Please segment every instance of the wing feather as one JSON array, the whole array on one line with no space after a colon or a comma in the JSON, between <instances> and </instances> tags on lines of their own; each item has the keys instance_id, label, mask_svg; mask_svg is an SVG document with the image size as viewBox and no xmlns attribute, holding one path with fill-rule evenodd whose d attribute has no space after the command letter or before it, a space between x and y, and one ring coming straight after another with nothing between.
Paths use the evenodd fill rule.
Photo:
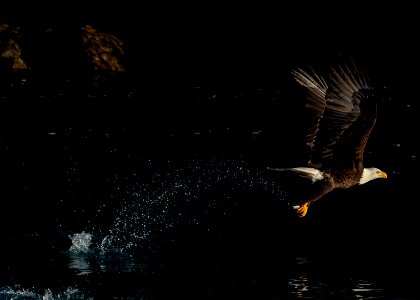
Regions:
<instances>
[{"instance_id":1,"label":"wing feather","mask_svg":"<svg viewBox=\"0 0 420 300\"><path fill-rule=\"evenodd\" d=\"M311 162L313 150L317 139L317 134L320 128L320 122L323 116L325 110L326 104L327 83L321 75L316 73L312 68L310 71L305 71L301 69L292 70L292 74L294 78L304 89L306 93L305 97L307 101L305 104L305 108L310 112L307 116L307 130L304 139L306 149L310 160Z\"/></svg>"},{"instance_id":2,"label":"wing feather","mask_svg":"<svg viewBox=\"0 0 420 300\"><path fill-rule=\"evenodd\" d=\"M342 151L347 146L347 158L362 157L367 140L376 118L376 106L365 102L371 102L368 97L370 89L366 74L357 68L353 61L348 64L342 64L330 67L327 79L313 71L309 72L299 69L292 72L296 81L306 89L307 108L313 116L310 122L305 140L309 153L309 165L318 167L326 166L334 161L339 154L336 150ZM340 159L345 158L341 154Z\"/></svg>"}]
</instances>

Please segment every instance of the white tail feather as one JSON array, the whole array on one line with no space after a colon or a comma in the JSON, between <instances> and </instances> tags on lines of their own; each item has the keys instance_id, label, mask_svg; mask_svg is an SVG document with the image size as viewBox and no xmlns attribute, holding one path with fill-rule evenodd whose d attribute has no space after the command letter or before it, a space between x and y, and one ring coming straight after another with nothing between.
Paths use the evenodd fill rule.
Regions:
<instances>
[{"instance_id":1,"label":"white tail feather","mask_svg":"<svg viewBox=\"0 0 420 300\"><path fill-rule=\"evenodd\" d=\"M313 182L320 180L324 178L322 172L319 170L315 168L307 167L285 168L269 168L271 167L267 168L267 169L280 172L285 171L291 171L296 173L304 177L309 179Z\"/></svg>"}]
</instances>

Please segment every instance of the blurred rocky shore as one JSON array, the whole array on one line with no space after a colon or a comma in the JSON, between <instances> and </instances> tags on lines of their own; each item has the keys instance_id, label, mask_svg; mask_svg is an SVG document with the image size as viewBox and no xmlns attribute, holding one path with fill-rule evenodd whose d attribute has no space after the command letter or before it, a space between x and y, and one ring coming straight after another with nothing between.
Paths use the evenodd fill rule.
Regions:
<instances>
[{"instance_id":1,"label":"blurred rocky shore","mask_svg":"<svg viewBox=\"0 0 420 300\"><path fill-rule=\"evenodd\" d=\"M62 77L73 78L79 78L85 80L95 80L106 74L116 74L125 72L125 46L122 40L113 33L103 32L88 24L40 24L24 25L0 22L0 74L4 80L18 73L40 78L55 79Z\"/></svg>"}]
</instances>

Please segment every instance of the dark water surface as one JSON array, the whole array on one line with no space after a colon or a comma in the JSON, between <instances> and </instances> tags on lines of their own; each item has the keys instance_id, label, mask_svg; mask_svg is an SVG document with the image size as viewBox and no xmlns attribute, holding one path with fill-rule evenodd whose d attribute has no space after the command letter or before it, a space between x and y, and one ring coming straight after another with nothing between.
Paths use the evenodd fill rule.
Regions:
<instances>
[{"instance_id":1,"label":"dark water surface","mask_svg":"<svg viewBox=\"0 0 420 300\"><path fill-rule=\"evenodd\" d=\"M418 93L414 86L381 73L379 118L366 152L366 164L378 166L389 174L389 180L370 183L351 190L332 193L314 205L304 219L297 219L291 211L289 192L286 184L265 170L267 166L289 166L301 163L301 103L292 100L293 90L285 72L266 80L256 75L247 81L244 76L230 82L227 74L218 81L197 73L173 80L115 77L87 83L63 76L35 76L31 73L15 74L2 82L0 105L0 190L1 204L0 237L0 299L348 299L418 299L417 190L418 146L413 134L418 114Z\"/></svg>"}]
</instances>

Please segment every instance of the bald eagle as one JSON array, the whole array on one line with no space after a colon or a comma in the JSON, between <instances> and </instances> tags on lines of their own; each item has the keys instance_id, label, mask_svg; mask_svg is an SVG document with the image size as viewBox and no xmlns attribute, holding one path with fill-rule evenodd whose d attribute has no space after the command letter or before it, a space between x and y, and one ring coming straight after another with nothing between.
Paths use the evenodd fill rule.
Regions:
<instances>
[{"instance_id":1,"label":"bald eagle","mask_svg":"<svg viewBox=\"0 0 420 300\"><path fill-rule=\"evenodd\" d=\"M363 162L364 151L371 131L375 124L377 116L377 105L366 73L362 71L352 62L329 67L326 77L311 69L305 70L298 68L292 71L293 78L305 91L305 107L309 113L309 120L306 134L304 138L306 149L308 153L309 160L306 166L290 168L267 168L276 171L288 171L293 172L310 181L308 187L301 192L298 205L293 206L299 217L304 217L307 213L310 204L335 189L346 189L359 184L363 184L377 178L387 178L387 173L375 167L365 168Z\"/></svg>"}]
</instances>

